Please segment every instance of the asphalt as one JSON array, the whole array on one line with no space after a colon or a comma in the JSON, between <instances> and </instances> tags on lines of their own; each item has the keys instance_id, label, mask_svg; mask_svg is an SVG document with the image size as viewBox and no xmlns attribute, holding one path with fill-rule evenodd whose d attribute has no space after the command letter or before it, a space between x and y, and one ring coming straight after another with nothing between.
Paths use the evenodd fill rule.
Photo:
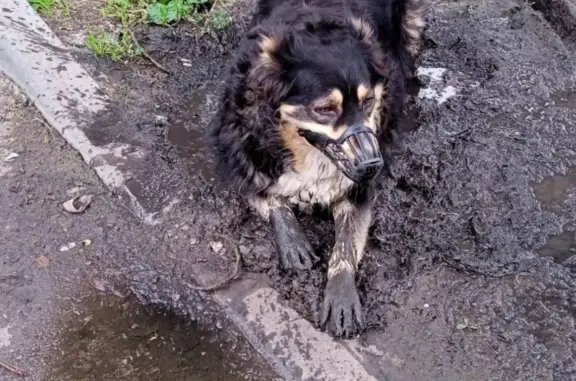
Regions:
<instances>
[{"instance_id":1,"label":"asphalt","mask_svg":"<svg viewBox=\"0 0 576 381\"><path fill-rule=\"evenodd\" d=\"M316 313L325 275L325 262L308 273L296 276L281 273L267 227L249 212L243 202L219 185L210 168L213 160L202 139L217 105L219 82L244 26L249 7L239 4L233 29L220 35L192 39L189 27L141 30L139 34L147 50L171 70L173 76L165 76L143 62L118 66L79 52L76 58L106 92L110 106L81 129L97 148L121 143L146 153L146 167L129 167L133 176L125 183L142 209L125 204L138 217L141 209L158 219L162 239L147 237L139 250L138 239L119 232L124 250L118 250L114 241L99 272L133 290L143 302L162 305L171 311L196 316L195 307L209 303L199 298L194 286L218 281L230 271L233 249L215 258L213 248L232 239L243 256L243 279L210 299L283 379L461 380L576 380L575 295L576 247L576 135L573 130L576 113L576 86L573 32L574 4L571 0L529 3L519 0L434 2L417 80L413 80L407 130L389 175L380 178L375 221L368 252L358 280L369 329L358 339L336 343L315 329ZM333 240L331 222L322 216L300 217L317 252L325 257Z\"/></svg>"}]
</instances>

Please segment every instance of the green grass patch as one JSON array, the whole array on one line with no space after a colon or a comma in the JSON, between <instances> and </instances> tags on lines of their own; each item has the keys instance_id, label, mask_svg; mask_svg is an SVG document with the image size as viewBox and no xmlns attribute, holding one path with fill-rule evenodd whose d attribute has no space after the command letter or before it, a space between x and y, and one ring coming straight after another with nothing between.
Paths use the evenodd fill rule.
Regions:
<instances>
[{"instance_id":1,"label":"green grass patch","mask_svg":"<svg viewBox=\"0 0 576 381\"><path fill-rule=\"evenodd\" d=\"M142 53L141 49L137 48L138 44L134 40L132 31L136 26L147 24L166 26L174 25L183 20L191 21L201 27L203 32L207 29L222 30L228 28L232 22L229 14L221 0L109 0L102 11L104 16L118 21L121 25L121 31L117 37L102 31L89 35L86 43L97 55L109 56L113 61L118 61L126 57L137 55ZM65 1L63 0L33 0L37 1ZM210 1L217 1L217 4Z\"/></svg>"},{"instance_id":2,"label":"green grass patch","mask_svg":"<svg viewBox=\"0 0 576 381\"><path fill-rule=\"evenodd\" d=\"M124 58L141 54L141 49L134 47L134 46L129 35L124 32L120 32L120 36L115 36L101 29L96 32L89 32L86 41L86 45L97 55L109 57L112 61L117 62Z\"/></svg>"},{"instance_id":3,"label":"green grass patch","mask_svg":"<svg viewBox=\"0 0 576 381\"><path fill-rule=\"evenodd\" d=\"M47 16L52 16L57 13L59 13L64 16L69 16L69 8L66 0L29 0L29 4L40 14Z\"/></svg>"}]
</instances>

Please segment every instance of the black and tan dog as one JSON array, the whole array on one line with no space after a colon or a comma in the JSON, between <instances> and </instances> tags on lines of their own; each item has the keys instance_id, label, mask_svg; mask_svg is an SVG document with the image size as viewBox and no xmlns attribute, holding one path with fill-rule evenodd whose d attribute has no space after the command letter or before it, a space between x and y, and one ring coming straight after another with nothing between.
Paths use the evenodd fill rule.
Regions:
<instances>
[{"instance_id":1,"label":"black and tan dog","mask_svg":"<svg viewBox=\"0 0 576 381\"><path fill-rule=\"evenodd\" d=\"M320 315L321 325L336 336L350 336L362 328L362 310L355 284L355 275L364 250L371 218L371 181L387 162L386 149L402 111L405 94L405 83L419 49L424 20L422 0L260 0L251 29L241 43L226 84L221 107L212 134L220 169L231 184L271 225L282 265L287 269L306 270L318 260L291 208L309 209L316 204L332 209L336 228L336 240L328 265L327 283Z\"/></svg>"}]
</instances>

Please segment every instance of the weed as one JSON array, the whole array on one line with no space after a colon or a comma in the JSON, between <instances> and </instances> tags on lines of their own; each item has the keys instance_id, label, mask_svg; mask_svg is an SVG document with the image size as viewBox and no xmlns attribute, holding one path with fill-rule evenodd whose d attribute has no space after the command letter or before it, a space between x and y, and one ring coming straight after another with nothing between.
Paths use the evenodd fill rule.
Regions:
<instances>
[{"instance_id":1,"label":"weed","mask_svg":"<svg viewBox=\"0 0 576 381\"><path fill-rule=\"evenodd\" d=\"M230 26L231 20L230 16L227 11L220 9L216 9L218 10L214 10L211 14L211 16L209 19L210 24L214 29L218 30L222 30L227 28Z\"/></svg>"},{"instance_id":2,"label":"weed","mask_svg":"<svg viewBox=\"0 0 576 381\"><path fill-rule=\"evenodd\" d=\"M95 54L109 57L112 61L117 62L127 56L133 56L142 53L137 49L135 49L129 36L125 33L121 33L119 38L117 38L101 29L95 33L89 33L86 40L86 44Z\"/></svg>"},{"instance_id":3,"label":"weed","mask_svg":"<svg viewBox=\"0 0 576 381\"><path fill-rule=\"evenodd\" d=\"M172 25L184 20L189 20L201 24L203 31L207 26L219 31L228 27L231 21L228 13L223 9L222 0L108 0L103 10L103 15L114 19L120 22L123 32L120 37L115 39L103 31L88 36L87 44L96 54L109 56L112 60L117 61L126 56L142 54L162 70L167 71L144 51L135 39L133 31L135 27L144 24L152 24L164 26ZM66 1L64 0L29 0L33 1Z\"/></svg>"},{"instance_id":4,"label":"weed","mask_svg":"<svg viewBox=\"0 0 576 381\"><path fill-rule=\"evenodd\" d=\"M29 4L39 13L48 16L54 15L55 11L58 11L61 15L65 16L69 16L69 9L66 0L29 0Z\"/></svg>"},{"instance_id":5,"label":"weed","mask_svg":"<svg viewBox=\"0 0 576 381\"><path fill-rule=\"evenodd\" d=\"M166 25L179 22L188 15L193 6L192 4L185 0L172 0L167 2L158 2L151 4L149 4L147 9L148 21L155 24Z\"/></svg>"}]
</instances>

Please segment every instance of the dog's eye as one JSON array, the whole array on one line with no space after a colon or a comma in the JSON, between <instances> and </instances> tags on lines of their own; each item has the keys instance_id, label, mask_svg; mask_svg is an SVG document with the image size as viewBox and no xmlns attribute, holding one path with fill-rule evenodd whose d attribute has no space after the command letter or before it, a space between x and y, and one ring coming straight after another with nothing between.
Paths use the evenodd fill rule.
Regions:
<instances>
[{"instance_id":1,"label":"dog's eye","mask_svg":"<svg viewBox=\"0 0 576 381\"><path fill-rule=\"evenodd\" d=\"M314 107L313 112L322 117L329 117L331 118L337 116L338 110L336 106L332 105L324 105L322 106Z\"/></svg>"},{"instance_id":2,"label":"dog's eye","mask_svg":"<svg viewBox=\"0 0 576 381\"><path fill-rule=\"evenodd\" d=\"M366 110L370 110L373 107L375 99L374 96L369 96L365 98L361 101L361 103L362 107Z\"/></svg>"}]
</instances>

